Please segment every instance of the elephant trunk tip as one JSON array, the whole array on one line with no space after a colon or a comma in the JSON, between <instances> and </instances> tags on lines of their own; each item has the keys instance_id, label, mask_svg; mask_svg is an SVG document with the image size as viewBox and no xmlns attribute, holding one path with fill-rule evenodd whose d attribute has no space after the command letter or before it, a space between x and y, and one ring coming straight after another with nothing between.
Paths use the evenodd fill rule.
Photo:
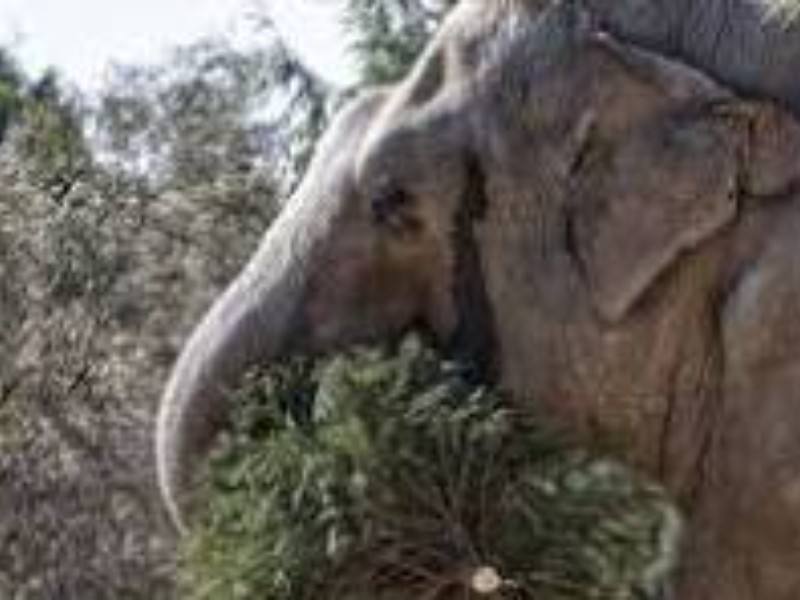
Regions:
<instances>
[{"instance_id":1,"label":"elephant trunk tip","mask_svg":"<svg viewBox=\"0 0 800 600\"><path fill-rule=\"evenodd\" d=\"M181 507L181 497L185 482L186 460L181 447L183 443L175 436L181 437L181 428L178 423L180 419L175 413L175 405L172 391L175 386L171 383L164 394L157 419L155 442L155 449L158 487L168 516L177 533L182 536L187 530Z\"/></svg>"},{"instance_id":2,"label":"elephant trunk tip","mask_svg":"<svg viewBox=\"0 0 800 600\"><path fill-rule=\"evenodd\" d=\"M178 532L183 535L187 529L187 511L193 483L193 474L210 450L217 433L224 427L225 405L228 397L217 385L210 385L191 368L180 361L165 390L157 419L155 447L158 485L168 514Z\"/></svg>"}]
</instances>

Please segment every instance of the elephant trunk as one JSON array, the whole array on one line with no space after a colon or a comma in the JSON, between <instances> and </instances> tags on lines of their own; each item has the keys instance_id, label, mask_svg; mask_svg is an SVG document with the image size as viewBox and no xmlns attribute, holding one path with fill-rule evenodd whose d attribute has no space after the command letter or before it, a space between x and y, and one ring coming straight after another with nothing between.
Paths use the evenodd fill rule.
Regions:
<instances>
[{"instance_id":1,"label":"elephant trunk","mask_svg":"<svg viewBox=\"0 0 800 600\"><path fill-rule=\"evenodd\" d=\"M315 207L318 203L301 195L288 204L266 235L256 253L242 272L213 306L190 337L179 357L163 396L156 431L156 453L159 484L169 511L178 528L182 529L182 509L193 472L208 452L229 411L229 394L247 370L279 355L290 341L302 318L298 313L310 279L310 265L330 226L330 220Z\"/></svg>"},{"instance_id":2,"label":"elephant trunk","mask_svg":"<svg viewBox=\"0 0 800 600\"><path fill-rule=\"evenodd\" d=\"M321 141L300 187L270 228L256 253L243 271L211 309L190 337L175 366L163 396L156 428L156 461L160 488L168 509L178 528L182 528L181 511L194 470L206 455L229 413L228 397L246 371L286 352L288 346L300 340L309 321L306 310L315 272L325 271L319 267L332 245L332 233L344 217L347 200L353 193L353 159L372 118L383 102L386 92L380 90L362 95L339 113Z\"/></svg>"}]
</instances>

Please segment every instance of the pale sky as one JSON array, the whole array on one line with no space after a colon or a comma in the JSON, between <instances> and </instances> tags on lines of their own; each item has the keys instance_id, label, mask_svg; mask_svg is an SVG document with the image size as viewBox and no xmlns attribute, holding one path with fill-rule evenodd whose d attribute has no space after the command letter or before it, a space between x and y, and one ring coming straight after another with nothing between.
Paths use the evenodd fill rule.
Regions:
<instances>
[{"instance_id":1,"label":"pale sky","mask_svg":"<svg viewBox=\"0 0 800 600\"><path fill-rule=\"evenodd\" d=\"M348 78L348 66L336 15L341 0L0 0L0 44L11 47L27 68L36 72L49 65L54 65L71 80L88 89L96 89L101 82L106 65L111 61L127 63L156 61L169 47L190 42L206 34L235 32L241 36L247 29L245 16L258 2L268 7L279 27L311 67L330 80L341 82Z\"/></svg>"}]
</instances>

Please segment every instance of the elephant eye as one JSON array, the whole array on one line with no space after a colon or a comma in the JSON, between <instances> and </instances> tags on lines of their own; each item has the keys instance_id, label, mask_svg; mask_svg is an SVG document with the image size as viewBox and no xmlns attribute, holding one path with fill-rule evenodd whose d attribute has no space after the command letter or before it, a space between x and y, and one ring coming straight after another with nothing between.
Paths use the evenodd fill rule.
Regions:
<instances>
[{"instance_id":1,"label":"elephant eye","mask_svg":"<svg viewBox=\"0 0 800 600\"><path fill-rule=\"evenodd\" d=\"M401 188L397 187L392 187L377 194L370 200L370 208L373 220L377 224L387 224L395 214L399 213L403 208L409 204L409 196L407 192Z\"/></svg>"},{"instance_id":2,"label":"elephant eye","mask_svg":"<svg viewBox=\"0 0 800 600\"><path fill-rule=\"evenodd\" d=\"M412 212L413 198L407 191L399 187L390 187L372 197L370 201L370 209L372 220L375 225L386 229L393 233L403 234L416 232L421 227L419 222Z\"/></svg>"}]
</instances>

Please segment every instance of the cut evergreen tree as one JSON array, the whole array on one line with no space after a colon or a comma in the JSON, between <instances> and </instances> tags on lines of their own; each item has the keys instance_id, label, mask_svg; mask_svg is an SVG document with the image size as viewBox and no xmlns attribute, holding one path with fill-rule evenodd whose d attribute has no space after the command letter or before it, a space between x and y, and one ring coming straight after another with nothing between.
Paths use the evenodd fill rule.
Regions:
<instances>
[{"instance_id":1,"label":"cut evergreen tree","mask_svg":"<svg viewBox=\"0 0 800 600\"><path fill-rule=\"evenodd\" d=\"M236 400L240 406L232 426L211 457L201 495L203 509L184 545L182 577L185 596L192 599L347 600L441 600L470 598L603 599L625 600L658 598L674 564L681 521L661 490L613 461L594 457L563 443L556 431L497 391L472 384L465 369L441 359L414 336L395 349L356 350L328 360L291 359L250 380Z\"/></svg>"}]
</instances>

